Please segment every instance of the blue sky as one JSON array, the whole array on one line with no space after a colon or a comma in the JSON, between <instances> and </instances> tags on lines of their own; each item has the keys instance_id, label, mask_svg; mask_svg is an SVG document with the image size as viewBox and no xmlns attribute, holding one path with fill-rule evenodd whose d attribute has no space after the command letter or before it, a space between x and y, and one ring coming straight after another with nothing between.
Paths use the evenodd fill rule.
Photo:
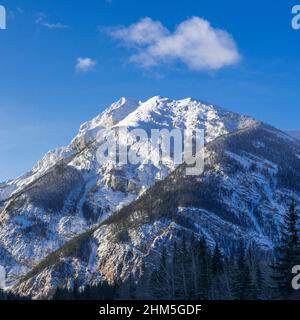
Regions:
<instances>
[{"instance_id":1,"label":"blue sky","mask_svg":"<svg viewBox=\"0 0 300 320\"><path fill-rule=\"evenodd\" d=\"M144 99L157 95L179 98L190 96L223 106L234 111L247 114L283 129L300 129L299 86L300 64L300 32L291 28L291 8L298 2L284 0L270 1L254 0L245 5L244 1L228 0L176 0L152 1L130 0L75 0L0 0L7 10L7 31L0 30L0 181L15 177L27 171L49 149L68 144L77 131L80 124L101 112L103 108L122 96ZM177 26L196 17L207 20L211 25L213 33L216 27L230 34L239 58L232 57L230 65L214 68L211 63L202 68L194 64L185 56L168 63L172 49L162 59L161 52L157 64L145 67L141 60L132 62L138 53L149 52L153 43L142 44L131 40L128 27L138 23L148 16L152 25L156 25L171 37L180 33L175 30Z\"/></svg>"}]
</instances>

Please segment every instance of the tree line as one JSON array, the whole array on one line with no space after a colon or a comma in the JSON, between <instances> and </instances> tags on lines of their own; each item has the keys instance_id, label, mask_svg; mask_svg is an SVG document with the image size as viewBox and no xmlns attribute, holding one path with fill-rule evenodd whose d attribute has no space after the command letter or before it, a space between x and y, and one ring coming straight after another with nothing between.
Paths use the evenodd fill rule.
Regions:
<instances>
[{"instance_id":1,"label":"tree line","mask_svg":"<svg viewBox=\"0 0 300 320\"><path fill-rule=\"evenodd\" d=\"M113 285L103 282L95 286L88 286L82 292L75 286L73 290L58 289L53 299L98 299L102 300L111 299L167 299L174 300L189 299L193 300L224 299L248 300L271 299L293 299L296 293L291 284L293 276L291 271L294 265L300 264L299 216L294 200L283 220L282 230L279 244L274 251L274 257L272 263L267 263L251 248L247 248L245 243L241 240L235 253L230 256L225 256L217 242L212 249L204 236L197 240L194 236L188 237L183 236L175 241L172 248L163 247L159 258L151 264L143 265L142 270L138 278L131 274L126 280Z\"/></svg>"},{"instance_id":2,"label":"tree line","mask_svg":"<svg viewBox=\"0 0 300 320\"><path fill-rule=\"evenodd\" d=\"M246 243L240 241L236 251L229 256L222 253L221 246L217 243L212 247L204 236L197 238L193 236L182 236L173 241L172 248L163 247L158 258L142 266L138 278L131 273L125 281L118 281L113 284L104 281L96 285L87 286L83 289L75 282L73 289L57 288L51 299L58 300L103 300L126 299L208 300L232 299L241 300L280 299L299 299L299 293L292 288L292 280L294 276L291 271L295 265L300 265L300 249L299 214L294 200L288 211L284 216L282 229L279 243L274 252L274 256L271 263L267 263L251 248L247 248ZM0 291L0 300L16 300L25 299L8 292Z\"/></svg>"}]
</instances>

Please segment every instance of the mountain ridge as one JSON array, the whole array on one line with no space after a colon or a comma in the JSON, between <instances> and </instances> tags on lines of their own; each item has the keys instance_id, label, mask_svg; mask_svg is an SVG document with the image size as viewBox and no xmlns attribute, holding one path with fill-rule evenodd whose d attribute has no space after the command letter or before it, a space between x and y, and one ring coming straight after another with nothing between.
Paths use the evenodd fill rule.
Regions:
<instances>
[{"instance_id":1,"label":"mountain ridge","mask_svg":"<svg viewBox=\"0 0 300 320\"><path fill-rule=\"evenodd\" d=\"M219 170L223 166L222 162L214 162L212 171L219 177L214 184L204 184L208 190L216 188L223 190L230 188L229 181L236 185L238 191L242 185L246 189L244 167L254 173L251 182L247 188L253 189L253 195L258 198L270 196L268 189L274 191L271 182L276 184L276 178L281 176L276 165L272 161L260 159L257 155L273 158L269 152L263 153L266 145L274 148L274 140L278 139L284 144L287 140L293 146L297 145L297 140L267 125L248 117L232 113L224 109L200 102L191 98L176 100L155 96L145 102L135 101L122 98L98 116L82 125L78 133L69 146L48 153L35 167L32 172L0 188L0 238L0 265L4 265L7 271L9 285L16 285L15 279L28 274L47 257L56 252L72 239L93 229L130 204L136 201L160 180L159 174L162 170L156 163L147 165L118 167L99 165L95 156L99 143L94 139L98 131L121 125L127 125L131 128L141 127L147 131L150 128L184 128L188 127L204 129L206 134L206 149L212 144L220 144L220 150L214 150L211 154L212 159L216 157L226 158L225 168L232 167L233 172L241 172L235 179L229 171L227 181ZM225 222L230 231L236 229L235 223L240 219L239 202L249 211L245 216L252 228L258 232L258 239L263 239L259 233L272 232L252 214L250 210L258 210L256 200L249 198L249 206L242 197L247 198L242 189L236 196L237 202L230 206L230 198L223 196L220 205L228 208L223 210L236 222ZM222 153L222 142L237 139L240 134L243 138L252 155L236 153L235 149ZM187 209L186 214L202 224L206 221L195 216L196 211L206 219L211 221L215 228L222 228L223 218L202 209L203 211ZM280 196L274 193L274 199L265 200L282 214L286 205L280 202ZM166 161L163 165L162 179L167 178L177 167ZM270 137L270 141L253 135L254 142L249 142L246 132L253 130ZM109 257L108 262L102 265L100 274L106 274L109 263L115 267L114 262ZM298 153L289 149L287 153L297 163ZM160 220L156 222L163 230L172 228ZM119 115L116 111L126 104L125 111ZM291 169L279 162L289 176ZM100 246L102 256L107 257L106 249ZM289 187L283 193L286 197L290 197ZM206 196L200 194L201 201L207 202ZM17 289L24 294L31 290L27 289ZM256 186L260 183L264 183L262 190ZM256 172L249 164L259 167ZM37 297L39 290L32 289ZM243 150L242 143L236 150ZM272 212L266 205L265 212ZM197 180L192 180L194 184L198 186ZM267 219L260 213L260 219ZM91 269L96 267L91 261ZM210 171L205 173L211 178ZM121 255L129 252L121 251ZM281 144L275 147L283 148ZM154 226L148 226L152 231ZM113 251L118 249L108 247ZM297 186L292 182L291 187ZM259 131L261 126L264 130Z\"/></svg>"},{"instance_id":2,"label":"mountain ridge","mask_svg":"<svg viewBox=\"0 0 300 320\"><path fill-rule=\"evenodd\" d=\"M146 260L149 264L149 252L145 255L139 253L141 249L137 238L142 237L146 242L150 240L150 244L147 245L150 250L151 261L155 261L156 251L161 249L162 242L164 244L172 243L171 239L179 232L183 232L185 229L188 235L193 229L189 223L180 222L184 215L186 219L196 222L201 223L201 228L207 231L204 232L210 241L211 234L214 234L212 241L218 241L220 244L223 250L234 250L232 246L237 245L242 237L247 243L256 246L256 250L262 250L262 255L269 254L266 252L271 251L274 245L274 240L279 234L277 225L277 231L269 226L271 221L277 221L272 215L264 217L267 219L271 219L269 223L265 223L263 224L256 222L257 223L252 222L252 218L248 221L244 221L245 217L236 216L235 219L231 212L224 215L227 210L222 209L223 214L210 211L205 211L208 209L202 209L204 204L203 202L198 210L197 207L184 208L184 205L174 216L171 214L169 223L165 225L166 221L170 218L166 218L170 215L161 211L162 216L156 214L152 220L142 216L137 214L140 210L144 210L150 214L149 209L142 209L149 201L149 196L159 201L156 207L159 212L162 206L172 211L173 202L166 204L168 197L163 194L170 192L174 195L174 192L168 191L170 187L169 184L173 185L170 190L178 188L178 185L183 184L175 194L179 195L179 200L182 194L187 194L189 198L194 192L192 189L187 192L188 185L183 182L181 177L178 181L178 174L181 175L184 170L184 164L179 167L164 180L160 181L146 192L143 196L132 203L129 206L122 209L97 228L88 233L87 239L85 238L84 243L97 243L95 247L99 246L97 252L97 257L99 265L101 265L101 271L91 271L94 274L99 272L100 278L95 283L99 282L104 275L104 280L113 281L114 277L119 278L128 277L129 270L134 266L131 263L135 264L133 270L138 271L141 266L142 261ZM38 284L45 276L48 276L56 272L57 275L56 267L62 263L65 266L72 264L73 258L77 261L81 259L86 260L91 258L87 258L91 249L87 249L89 246L85 249L84 257L87 254L86 258L83 258L80 248L81 245L79 240L79 242L73 251L64 251L64 247L69 248L68 242L58 253L68 252L66 255L56 255L57 261L53 261L54 265L47 265L47 257L43 264L47 266L42 270L39 270L40 266L33 270L33 273L29 274L19 285L16 289L16 292L20 293L24 292L34 294L36 290L40 290ZM233 133L222 137L208 144L206 147L212 151L220 150L220 144L227 144L230 139L232 140L233 146L237 143L240 138L245 141L243 137L250 135L250 142L253 137L265 135L264 141L266 142L272 139L274 144L274 139L276 140L280 138L283 142L286 141L285 135L271 127L263 124L258 124L254 127L245 129L240 132ZM125 240L126 243L118 242L123 240L118 240L114 243L111 243L113 238L122 232L122 230L127 230L130 234L131 240ZM82 275L75 276L69 273L67 278L73 281L78 280L80 285L84 285L85 281L89 283L94 283L92 280L86 280ZM261 232L260 228L256 227L256 223L260 224L264 229L263 233L268 234L269 232L273 239L272 241L268 240ZM270 171L269 173L262 171L266 169L261 169L263 174L267 176L264 179L264 183L268 182L269 176L274 170L266 163L268 166ZM151 244L151 236L146 236L145 232L150 234L154 233L154 236L158 231L158 236L162 231L162 234ZM121 270L112 277L110 276L111 268L118 270L119 262L123 266ZM134 254L136 260L135 262L123 261L127 255L130 256ZM260 179L256 172L257 169L252 168L251 170L253 175L253 179ZM233 166L238 173L241 169L226 160L226 165ZM280 210L282 215L284 213L287 207L286 203ZM208 221L214 222L211 227L205 227ZM299 202L299 195L300 187L298 183L297 198ZM275 158L279 161L281 161L278 156L274 157L271 150L270 156ZM65 283L63 279L59 277L61 286ZM300 144L296 143L291 150L294 148L299 148ZM252 143L247 145L246 150L249 148L253 148ZM244 175L249 176L249 169L247 169ZM193 178L196 187L198 178ZM85 263L81 261L83 268L82 273L85 268ZM211 185L206 183L204 178L203 183L208 187ZM217 187L217 183L212 183L213 188ZM236 237L236 239L228 242L231 237ZM210 171L207 167L204 175ZM232 190L236 189L238 185L234 185ZM168 233L160 239L160 238L166 231ZM156 194L160 194L160 198L156 198ZM228 233L227 236L224 231L226 228ZM219 233L218 240L214 238ZM297 165L300 169L300 164L298 160ZM191 200L189 200L187 204L191 205ZM175 215L179 219L174 221ZM243 227L238 227L241 222ZM288 196L292 199L292 193ZM120 253L112 253L115 250ZM113 260L111 260L110 254L112 254ZM47 290L42 292L46 295ZM227 151L225 150L223 154L227 154ZM251 223L254 227L249 227ZM160 243L159 247L155 243ZM96 270L94 266L91 270ZM162 190L160 185L164 186ZM116 226L114 228L113 226L115 222ZM215 231L211 231L215 228L217 228ZM136 253L130 253L132 250ZM292 152L288 154L292 156ZM183 178L187 180L191 178ZM167 191L163 191L165 187ZM133 246L133 250L129 248ZM88 270L91 269L87 265ZM42 271L40 272L34 271L35 270ZM130 218L131 215L135 218ZM269 204L265 206L268 208ZM125 222L129 220L128 224ZM222 183L222 189L224 186ZM154 211L154 208L150 209ZM170 235L170 238L166 235ZM96 253L90 253L94 255ZM231 172L232 169L228 170Z\"/></svg>"}]
</instances>

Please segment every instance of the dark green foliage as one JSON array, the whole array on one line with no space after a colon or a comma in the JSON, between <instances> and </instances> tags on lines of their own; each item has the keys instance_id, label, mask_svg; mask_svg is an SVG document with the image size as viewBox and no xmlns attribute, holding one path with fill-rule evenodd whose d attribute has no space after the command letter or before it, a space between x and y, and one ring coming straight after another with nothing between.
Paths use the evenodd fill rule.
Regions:
<instances>
[{"instance_id":1,"label":"dark green foliage","mask_svg":"<svg viewBox=\"0 0 300 320\"><path fill-rule=\"evenodd\" d=\"M233 279L233 285L234 297L239 300L244 300L251 299L252 297L252 282L250 274L250 269L247 260L246 260L244 243L241 240L240 244L238 256L237 260L235 264L235 273Z\"/></svg>"},{"instance_id":2,"label":"dark green foliage","mask_svg":"<svg viewBox=\"0 0 300 320\"><path fill-rule=\"evenodd\" d=\"M266 296L265 289L266 291L265 284L265 283L261 269L259 265L257 265L256 268L253 281L253 285L252 298L255 300L262 299Z\"/></svg>"},{"instance_id":3,"label":"dark green foliage","mask_svg":"<svg viewBox=\"0 0 300 320\"><path fill-rule=\"evenodd\" d=\"M0 289L0 300L29 300L32 298L28 297L22 297L18 295L14 294L10 292L6 292Z\"/></svg>"},{"instance_id":4,"label":"dark green foliage","mask_svg":"<svg viewBox=\"0 0 300 320\"><path fill-rule=\"evenodd\" d=\"M79 193L83 185L83 179L80 172L76 169L70 166L67 166L63 164L57 164L53 169L48 171L45 175L36 182L33 187L29 189L26 193L26 195L31 203L38 207L44 208L49 210L56 211L62 210L66 199L70 194L75 187L77 188Z\"/></svg>"},{"instance_id":5,"label":"dark green foliage","mask_svg":"<svg viewBox=\"0 0 300 320\"><path fill-rule=\"evenodd\" d=\"M192 236L188 237L183 237L174 241L171 250L167 251L167 247L163 248L159 259L151 267L143 265L137 274L130 273L125 281L121 281L114 285L103 282L97 285L80 288L76 283L72 289L67 289L63 287L57 289L53 296L53 300L101 300L128 299L132 300L141 299L195 300L226 299L261 299L270 298L265 285L265 274L261 269L258 258L255 253L245 254L246 250L243 242L240 243L238 250L232 258L224 257L217 243L211 251L205 238L196 239ZM5 299L19 299L19 297L10 296L6 294Z\"/></svg>"},{"instance_id":6,"label":"dark green foliage","mask_svg":"<svg viewBox=\"0 0 300 320\"><path fill-rule=\"evenodd\" d=\"M272 273L271 277L272 281L272 287L275 293L278 298L283 298L287 299L293 294L293 290L291 284L293 276L291 271L294 266L300 264L300 249L299 232L298 228L299 224L299 220L298 211L297 212L295 201L293 201L290 207L289 211L284 217L284 224L282 228L281 241L280 245L276 248L275 255L275 262L271 265Z\"/></svg>"},{"instance_id":7,"label":"dark green foliage","mask_svg":"<svg viewBox=\"0 0 300 320\"><path fill-rule=\"evenodd\" d=\"M135 281L133 276L130 272L129 280L128 278L129 288L129 296L131 300L135 300L137 297L137 292L136 292L137 290Z\"/></svg>"},{"instance_id":8,"label":"dark green foliage","mask_svg":"<svg viewBox=\"0 0 300 320\"><path fill-rule=\"evenodd\" d=\"M213 275L216 275L222 272L223 270L223 266L222 255L219 247L217 243L216 245L213 253L212 260L212 271Z\"/></svg>"},{"instance_id":9,"label":"dark green foliage","mask_svg":"<svg viewBox=\"0 0 300 320\"><path fill-rule=\"evenodd\" d=\"M59 288L58 287L51 300L112 300L116 298L116 286L111 285L106 282L101 282L100 284L93 286L88 286L81 290L79 288L76 284L73 289Z\"/></svg>"},{"instance_id":10,"label":"dark green foliage","mask_svg":"<svg viewBox=\"0 0 300 320\"><path fill-rule=\"evenodd\" d=\"M164 249L163 249L158 269L153 272L150 279L150 284L153 297L157 299L170 299L171 297L170 286L170 278L169 280L170 273L170 269L167 260L166 250Z\"/></svg>"},{"instance_id":11,"label":"dark green foliage","mask_svg":"<svg viewBox=\"0 0 300 320\"><path fill-rule=\"evenodd\" d=\"M259 266L257 257L255 257L254 262L250 263L250 258L245 253L246 251L243 242L240 243L236 257L229 259L223 258L221 251L217 243L212 253L204 237L197 240L192 236L189 240L184 238L174 243L172 259L167 259L166 252L164 248L159 264L159 268L155 269L150 275L150 280L148 284L144 284L144 287L149 287L151 294L150 298L159 299L173 299L186 300L195 299L199 300L220 299L237 299L241 300L250 299L261 299L267 296L264 284L264 276Z\"/></svg>"},{"instance_id":12,"label":"dark green foliage","mask_svg":"<svg viewBox=\"0 0 300 320\"><path fill-rule=\"evenodd\" d=\"M209 298L210 286L210 274L211 270L210 257L210 253L206 243L206 241L204 237L202 237L200 241L199 248L199 262L198 267L200 271L199 273L198 284L199 291L196 295L197 298L206 300Z\"/></svg>"},{"instance_id":13,"label":"dark green foliage","mask_svg":"<svg viewBox=\"0 0 300 320\"><path fill-rule=\"evenodd\" d=\"M115 241L118 243L125 243L130 240L130 237L127 229L122 229L122 230L116 233L115 237Z\"/></svg>"}]
</instances>

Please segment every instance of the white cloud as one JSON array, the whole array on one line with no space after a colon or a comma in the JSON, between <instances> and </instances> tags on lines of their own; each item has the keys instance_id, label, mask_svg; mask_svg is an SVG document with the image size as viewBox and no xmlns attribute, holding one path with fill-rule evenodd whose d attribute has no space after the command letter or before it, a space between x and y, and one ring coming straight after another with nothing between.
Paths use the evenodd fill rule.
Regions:
<instances>
[{"instance_id":1,"label":"white cloud","mask_svg":"<svg viewBox=\"0 0 300 320\"><path fill-rule=\"evenodd\" d=\"M85 72L92 71L95 67L97 63L98 62L90 58L78 58L76 64L75 68L77 72Z\"/></svg>"},{"instance_id":2,"label":"white cloud","mask_svg":"<svg viewBox=\"0 0 300 320\"><path fill-rule=\"evenodd\" d=\"M68 28L68 26L63 24L59 22L53 23L48 22L46 19L46 15L43 13L39 13L37 16L36 20L36 24L40 25L41 26L45 27L49 29L64 29Z\"/></svg>"},{"instance_id":3,"label":"white cloud","mask_svg":"<svg viewBox=\"0 0 300 320\"><path fill-rule=\"evenodd\" d=\"M239 61L240 57L237 47L233 38L230 34L223 30L213 28L208 21L198 17L194 17L184 21L177 27L173 33L171 32L158 21L154 21L150 18L145 18L137 23L127 27L116 27L107 29L107 32L114 38L119 40L124 44L137 51L130 57L130 61L138 64L146 68L154 67L164 63L168 63L176 61L180 61L188 66L190 69L198 71L203 70L217 70L223 67L235 64Z\"/></svg>"},{"instance_id":4,"label":"white cloud","mask_svg":"<svg viewBox=\"0 0 300 320\"><path fill-rule=\"evenodd\" d=\"M169 32L160 22L154 21L150 18L146 17L139 22L128 27L120 27L108 28L107 30L113 37L121 40L128 45L148 45L156 43L158 39L161 39L167 36Z\"/></svg>"}]
</instances>

